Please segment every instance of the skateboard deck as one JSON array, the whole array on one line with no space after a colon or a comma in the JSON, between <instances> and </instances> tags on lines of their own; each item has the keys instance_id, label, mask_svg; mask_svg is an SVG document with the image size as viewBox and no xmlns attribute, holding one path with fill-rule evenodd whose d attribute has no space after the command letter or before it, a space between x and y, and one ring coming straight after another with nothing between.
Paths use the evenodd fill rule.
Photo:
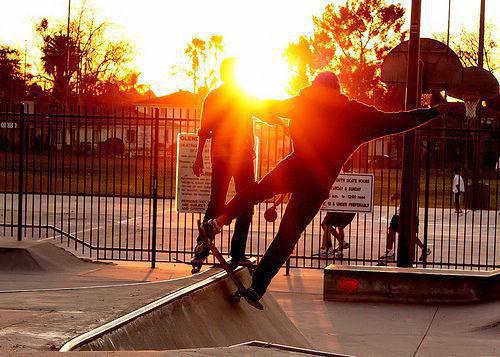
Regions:
<instances>
[{"instance_id":1,"label":"skateboard deck","mask_svg":"<svg viewBox=\"0 0 500 357\"><path fill-rule=\"evenodd\" d=\"M217 248L212 242L210 238L206 234L206 232L202 229L200 220L197 221L200 236L206 245L207 245L214 256L218 261L223 269L225 270L232 281L233 281L237 288L237 291L233 295L230 302L238 303L242 297L251 305L258 309L263 310L263 305L258 302L248 300L246 296L246 288L236 274L229 264L225 259Z\"/></svg>"},{"instance_id":2,"label":"skateboard deck","mask_svg":"<svg viewBox=\"0 0 500 357\"><path fill-rule=\"evenodd\" d=\"M192 267L191 274L195 274L201 271L201 269L208 257L206 258L199 259L195 258L188 262L175 258L173 258L174 261L178 263L189 265ZM253 272L254 267L255 269L255 264L253 262L246 264L241 264L240 262L239 266L247 267L250 271L251 275ZM219 263L214 263L210 264L206 264L215 267L222 268L222 265ZM229 265L232 266L231 263L228 262Z\"/></svg>"}]
</instances>

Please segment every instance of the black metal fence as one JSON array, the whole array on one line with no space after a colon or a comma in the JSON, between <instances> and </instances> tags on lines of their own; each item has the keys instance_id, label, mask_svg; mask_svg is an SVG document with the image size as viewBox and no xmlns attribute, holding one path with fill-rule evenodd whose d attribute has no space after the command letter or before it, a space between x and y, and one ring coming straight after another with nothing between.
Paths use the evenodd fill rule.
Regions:
<instances>
[{"instance_id":1,"label":"black metal fence","mask_svg":"<svg viewBox=\"0 0 500 357\"><path fill-rule=\"evenodd\" d=\"M189 261L197 234L195 222L201 214L179 213L175 211L177 133L196 131L199 113L195 110L154 110L152 116L135 108L71 108L65 112L57 107L38 107L26 114L19 106L3 106L0 111L0 236L17 236L21 238L53 238L84 255L97 259L161 261ZM418 131L418 155L415 159L419 167L419 239L432 251L414 264L426 267L490 269L500 267L499 220L499 171L494 166L500 154L499 113L483 115L479 119L451 118L440 120ZM345 239L350 245L341 257L316 255L320 249L322 233L321 222L327 212L320 212L303 234L289 262L290 267L321 268L331 263L375 265L385 251L389 224L399 205L398 199L390 199L400 191L402 163L402 136L390 136L362 145L351 157L353 172L372 173L375 179L374 208L371 213L359 213L345 230ZM258 178L266 174L291 148L290 141L280 128L256 124L255 132L259 139ZM273 224L264 220L263 213L272 203L264 202L256 207L247 248L248 255L260 257L276 233L285 204L278 208L278 218ZM452 190L453 171L459 166L467 187L461 203L466 212L456 215ZM224 254L228 252L232 226L216 239ZM416 257L421 256L421 249L416 245Z\"/></svg>"}]
</instances>

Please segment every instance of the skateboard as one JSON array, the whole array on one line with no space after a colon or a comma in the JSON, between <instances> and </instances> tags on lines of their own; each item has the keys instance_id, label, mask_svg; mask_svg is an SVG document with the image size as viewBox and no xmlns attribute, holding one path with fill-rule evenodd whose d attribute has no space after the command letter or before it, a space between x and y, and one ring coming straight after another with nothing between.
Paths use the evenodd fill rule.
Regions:
<instances>
[{"instance_id":1,"label":"skateboard","mask_svg":"<svg viewBox=\"0 0 500 357\"><path fill-rule=\"evenodd\" d=\"M200 220L197 221L200 237L209 248L212 253L219 262L221 266L227 273L231 280L236 284L237 290L231 297L231 302L234 304L238 303L242 297L251 305L256 308L260 310L264 308L262 304L256 301L249 300L246 295L247 289L243 284L229 264L224 258L220 252L207 235L204 229L202 229Z\"/></svg>"},{"instance_id":2,"label":"skateboard","mask_svg":"<svg viewBox=\"0 0 500 357\"><path fill-rule=\"evenodd\" d=\"M182 261L174 258L175 261L184 264L192 266L192 268L191 273L194 274L199 273L204 263L207 259L208 257L204 258L194 258L189 262ZM241 263L237 265L243 266L248 268L251 275L252 275L255 268L255 264L254 263L242 264ZM218 263L214 263L216 264L211 264L212 267L218 267L222 268L222 264ZM229 265L232 266L231 263L228 262Z\"/></svg>"}]
</instances>

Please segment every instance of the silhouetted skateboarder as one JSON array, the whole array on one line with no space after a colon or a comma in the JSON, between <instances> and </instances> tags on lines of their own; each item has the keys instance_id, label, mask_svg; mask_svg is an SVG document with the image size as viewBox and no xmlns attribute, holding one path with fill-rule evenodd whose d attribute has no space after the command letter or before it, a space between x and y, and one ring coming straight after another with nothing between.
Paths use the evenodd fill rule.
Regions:
<instances>
[{"instance_id":1,"label":"silhouetted skateboarder","mask_svg":"<svg viewBox=\"0 0 500 357\"><path fill-rule=\"evenodd\" d=\"M282 101L269 101L267 110L268 114L291 119L290 131L294 149L292 153L286 157L258 183L249 189L239 192L227 205L223 214L216 219L205 222L201 227L205 234L212 236L220 232L221 227L254 205L277 194L290 192L291 196L281 221L278 232L254 272L252 286L248 289L247 297L258 301L265 292L272 279L290 255L304 230L318 212L324 200L328 198L330 189L345 162L360 144L383 136L397 133L414 128L445 112L446 106L438 106L428 109L420 109L407 112L385 113L374 108L349 99L341 93L337 76L331 72L323 72L316 77L311 86L304 88L298 96Z\"/></svg>"},{"instance_id":2,"label":"silhouetted skateboarder","mask_svg":"<svg viewBox=\"0 0 500 357\"><path fill-rule=\"evenodd\" d=\"M255 101L243 92L235 81L235 75L236 59L228 58L221 63L220 74L223 84L209 93L205 99L203 105L200 128L198 132L199 138L196 159L192 170L197 177L203 173L203 151L207 139L211 138L211 158L212 170L210 199L204 217L204 222L219 215L226 202L226 198L231 178L234 178L235 188L237 193L241 192L254 184L254 161L255 155L254 148L253 117ZM249 227L252 219L253 209L252 205L247 205L245 209L241 209L235 217L236 222L231 244L231 262L236 265L251 263L244 255ZM209 254L209 249L199 236L192 261L193 273L199 271L202 264ZM281 121L270 117L270 124L282 123Z\"/></svg>"}]
</instances>

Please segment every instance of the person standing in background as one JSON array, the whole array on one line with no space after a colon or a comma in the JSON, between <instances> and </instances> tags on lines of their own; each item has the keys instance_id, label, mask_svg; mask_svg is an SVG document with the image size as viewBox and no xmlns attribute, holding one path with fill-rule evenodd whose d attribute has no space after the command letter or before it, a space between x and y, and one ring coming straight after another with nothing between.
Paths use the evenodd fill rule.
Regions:
<instances>
[{"instance_id":1,"label":"person standing in background","mask_svg":"<svg viewBox=\"0 0 500 357\"><path fill-rule=\"evenodd\" d=\"M461 175L461 171L459 167L454 170L454 176L452 186L452 191L454 195L455 213L460 214L462 213L462 210L460 206L460 195L461 193L465 193L465 186L463 178Z\"/></svg>"}]
</instances>

